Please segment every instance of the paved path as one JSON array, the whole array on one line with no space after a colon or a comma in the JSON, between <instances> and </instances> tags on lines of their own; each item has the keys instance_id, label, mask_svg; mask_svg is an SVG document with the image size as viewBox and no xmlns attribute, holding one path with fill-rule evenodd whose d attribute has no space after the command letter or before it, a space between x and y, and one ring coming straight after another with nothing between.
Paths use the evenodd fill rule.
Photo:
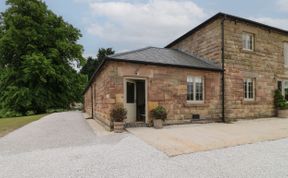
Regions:
<instances>
[{"instance_id":1,"label":"paved path","mask_svg":"<svg viewBox=\"0 0 288 178\"><path fill-rule=\"evenodd\" d=\"M67 112L49 115L43 118L15 131L0 139L0 177L7 178L36 178L55 177L60 178L73 177L126 177L175 177L180 178L184 177L217 178L228 177L269 178L267 177L279 178L288 177L288 139L252 144L205 152L183 155L174 157L170 157L148 145L136 137L128 133L97 137L79 112Z\"/></svg>"},{"instance_id":2,"label":"paved path","mask_svg":"<svg viewBox=\"0 0 288 178\"><path fill-rule=\"evenodd\" d=\"M137 128L128 128L129 131L168 155L173 156L195 152L211 150L228 147L264 141L281 139L282 138L288 138L288 119L274 118L264 118L266 119L243 120L230 124L220 123L200 124L180 125L168 126L161 129L157 129L145 127Z\"/></svg>"}]
</instances>

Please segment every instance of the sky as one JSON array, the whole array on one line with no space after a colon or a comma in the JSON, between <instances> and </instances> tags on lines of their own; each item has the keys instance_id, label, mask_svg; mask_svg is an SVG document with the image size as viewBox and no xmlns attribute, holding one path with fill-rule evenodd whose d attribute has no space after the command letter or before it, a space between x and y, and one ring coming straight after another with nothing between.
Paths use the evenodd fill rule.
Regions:
<instances>
[{"instance_id":1,"label":"sky","mask_svg":"<svg viewBox=\"0 0 288 178\"><path fill-rule=\"evenodd\" d=\"M84 48L84 56L91 56L95 57L99 48L113 48L116 52L120 52L132 50L149 46L163 47L169 43L217 13L222 12L246 18L287 30L288 30L288 0L217 0L43 0L53 12L62 17L69 23L81 30L82 36L79 42ZM3 12L7 7L4 0L0 0L0 11Z\"/></svg>"}]
</instances>

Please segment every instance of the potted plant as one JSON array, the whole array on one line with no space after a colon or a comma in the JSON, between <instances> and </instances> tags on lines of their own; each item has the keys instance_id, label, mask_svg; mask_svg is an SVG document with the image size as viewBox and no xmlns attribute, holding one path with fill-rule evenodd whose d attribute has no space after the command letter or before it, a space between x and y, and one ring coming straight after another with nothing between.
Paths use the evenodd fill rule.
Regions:
<instances>
[{"instance_id":1,"label":"potted plant","mask_svg":"<svg viewBox=\"0 0 288 178\"><path fill-rule=\"evenodd\" d=\"M280 90L277 90L275 91L274 100L277 111L277 116L281 118L287 118L288 116L288 104L284 97L283 96Z\"/></svg>"},{"instance_id":2,"label":"potted plant","mask_svg":"<svg viewBox=\"0 0 288 178\"><path fill-rule=\"evenodd\" d=\"M120 133L124 131L124 121L127 117L127 111L123 106L123 104L116 104L114 108L111 111L110 115L114 124L114 132L116 133Z\"/></svg>"},{"instance_id":3,"label":"potted plant","mask_svg":"<svg viewBox=\"0 0 288 178\"><path fill-rule=\"evenodd\" d=\"M163 128L163 122L167 117L167 113L166 109L162 106L156 106L158 107L154 108L151 112L153 119L153 124L154 128L158 129Z\"/></svg>"}]
</instances>

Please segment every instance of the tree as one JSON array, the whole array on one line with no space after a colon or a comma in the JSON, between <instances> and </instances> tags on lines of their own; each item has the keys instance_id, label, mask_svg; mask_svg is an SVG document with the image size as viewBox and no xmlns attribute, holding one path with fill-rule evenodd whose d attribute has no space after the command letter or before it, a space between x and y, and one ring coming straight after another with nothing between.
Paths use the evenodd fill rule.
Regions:
<instances>
[{"instance_id":1,"label":"tree","mask_svg":"<svg viewBox=\"0 0 288 178\"><path fill-rule=\"evenodd\" d=\"M91 57L88 57L85 65L81 68L80 73L88 76L88 78L89 80L92 76L94 72L98 66L99 65L99 61L96 59L90 56Z\"/></svg>"},{"instance_id":2,"label":"tree","mask_svg":"<svg viewBox=\"0 0 288 178\"><path fill-rule=\"evenodd\" d=\"M81 74L83 74L87 75L90 80L92 76L95 71L99 65L106 56L114 54L116 52L111 48L100 48L96 56L98 57L95 59L92 57L88 57L86 63L82 68L80 71Z\"/></svg>"},{"instance_id":3,"label":"tree","mask_svg":"<svg viewBox=\"0 0 288 178\"><path fill-rule=\"evenodd\" d=\"M85 76L79 74L71 65L76 63L79 67L83 64L82 49L81 45L77 44L77 40L81 37L80 31L68 23L48 9L45 3L40 0L7 0L6 3L9 7L5 12L1 13L0 22L0 104L0 109L6 109L15 111L25 115L27 111L33 111L36 113L43 113L49 108L66 108L72 102L81 100L81 94L86 80Z\"/></svg>"},{"instance_id":4,"label":"tree","mask_svg":"<svg viewBox=\"0 0 288 178\"><path fill-rule=\"evenodd\" d=\"M111 48L105 48L107 49L103 48L101 48L98 50L97 57L98 61L102 61L106 56L114 54L116 52Z\"/></svg>"}]
</instances>

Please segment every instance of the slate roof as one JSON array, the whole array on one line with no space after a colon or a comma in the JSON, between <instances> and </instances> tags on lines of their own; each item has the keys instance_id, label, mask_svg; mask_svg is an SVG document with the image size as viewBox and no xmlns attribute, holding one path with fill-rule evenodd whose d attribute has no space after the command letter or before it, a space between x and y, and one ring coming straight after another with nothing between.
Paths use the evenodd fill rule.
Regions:
<instances>
[{"instance_id":1,"label":"slate roof","mask_svg":"<svg viewBox=\"0 0 288 178\"><path fill-rule=\"evenodd\" d=\"M120 53L108 56L108 61L109 59L111 60L128 62L159 65L169 66L182 67L198 69L203 69L207 70L220 71L222 70L221 67L210 61L191 55L188 54L175 49L160 48L152 47L146 47L148 48L143 48L138 50L122 53Z\"/></svg>"}]
</instances>

